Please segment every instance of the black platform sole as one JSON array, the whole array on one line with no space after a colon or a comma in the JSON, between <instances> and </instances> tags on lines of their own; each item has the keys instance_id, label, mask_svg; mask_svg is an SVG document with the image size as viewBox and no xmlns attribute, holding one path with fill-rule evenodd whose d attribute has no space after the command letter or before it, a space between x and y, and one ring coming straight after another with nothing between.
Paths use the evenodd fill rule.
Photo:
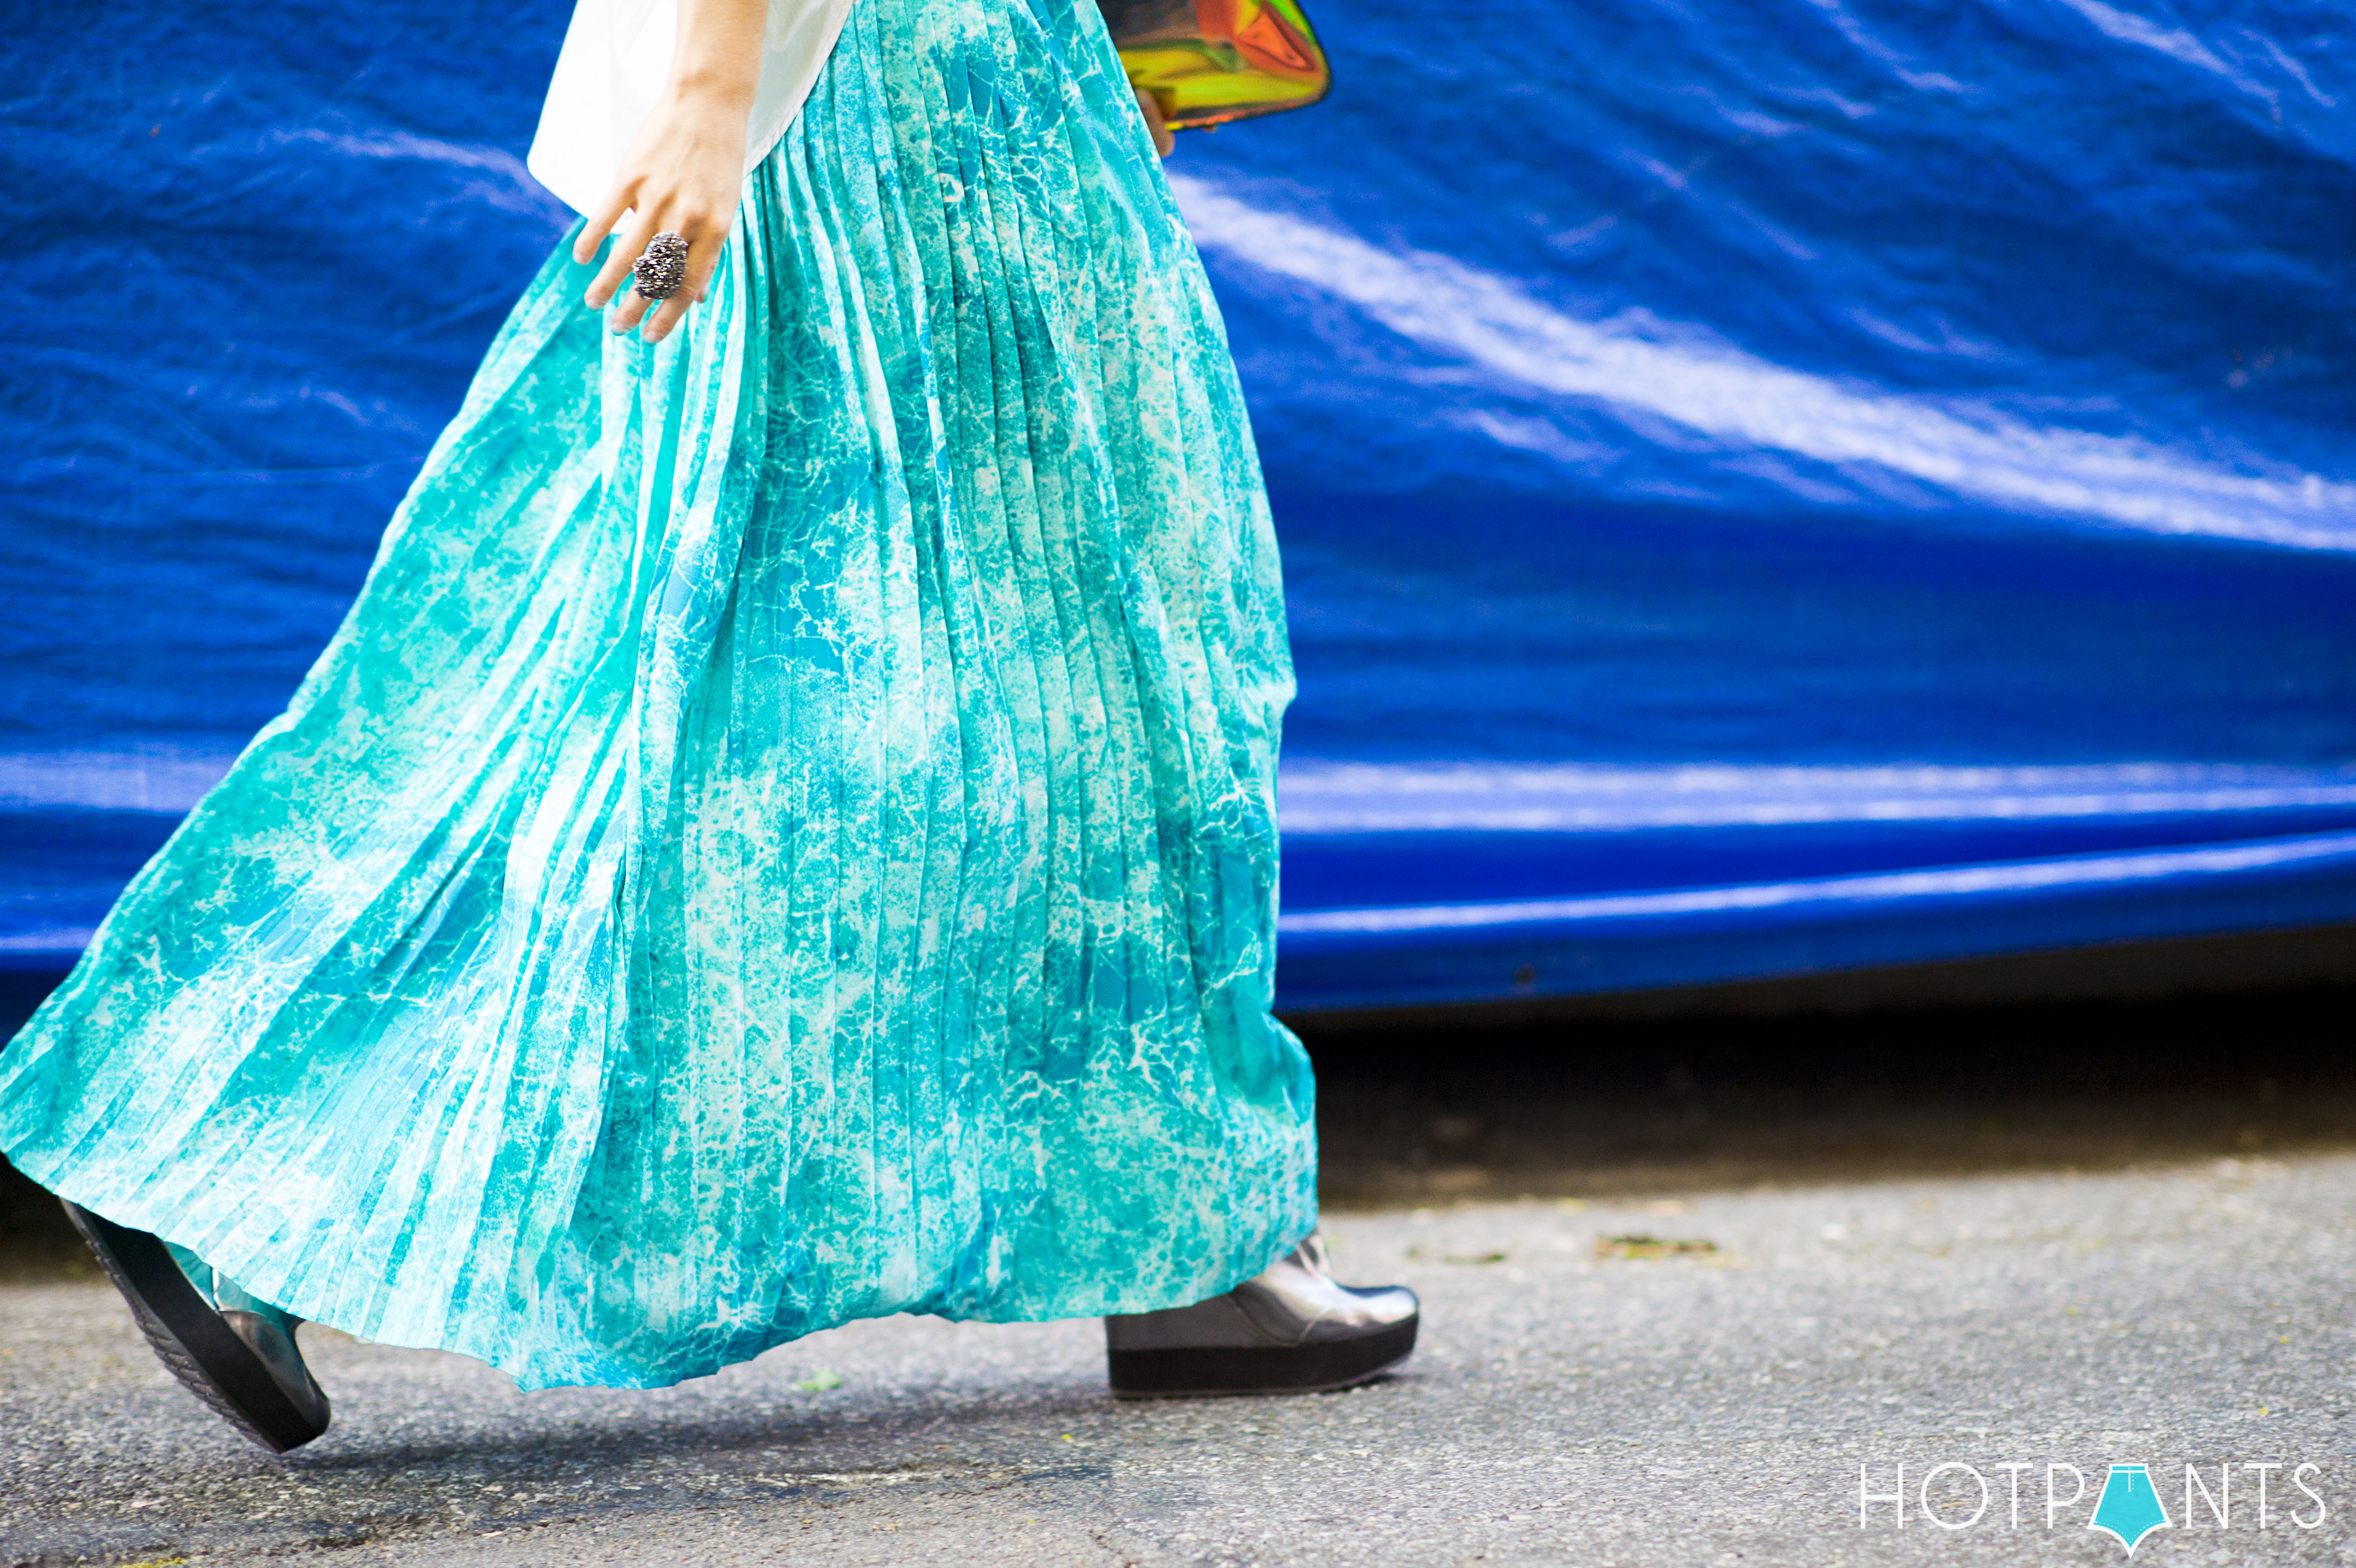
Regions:
<instances>
[{"instance_id":1,"label":"black platform sole","mask_svg":"<svg viewBox=\"0 0 2356 1568\"><path fill-rule=\"evenodd\" d=\"M189 1282L159 1237L119 1225L68 1201L66 1211L132 1309L135 1319L164 1364L191 1392L256 1443L274 1453L284 1453L321 1436L327 1425L305 1414L273 1377L265 1364Z\"/></svg>"},{"instance_id":2,"label":"black platform sole","mask_svg":"<svg viewBox=\"0 0 2356 1568\"><path fill-rule=\"evenodd\" d=\"M1413 1317L1363 1338L1292 1347L1108 1350L1109 1379L1114 1396L1127 1399L1203 1397L1329 1392L1368 1381L1403 1361L1414 1349L1419 1317Z\"/></svg>"}]
</instances>

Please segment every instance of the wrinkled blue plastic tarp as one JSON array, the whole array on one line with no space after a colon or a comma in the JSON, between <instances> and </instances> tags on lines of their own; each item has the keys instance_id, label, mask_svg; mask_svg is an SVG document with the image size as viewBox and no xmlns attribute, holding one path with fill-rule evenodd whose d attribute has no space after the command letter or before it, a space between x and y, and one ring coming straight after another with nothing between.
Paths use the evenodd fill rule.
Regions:
<instances>
[{"instance_id":1,"label":"wrinkled blue plastic tarp","mask_svg":"<svg viewBox=\"0 0 2356 1568\"><path fill-rule=\"evenodd\" d=\"M1279 505L1302 688L1288 739L1282 1000L1300 1008L1659 986L2099 942L2356 920L2356 71L2347 12L2294 0L2180 6L2083 0L1605 0L1456 6L1321 0L1338 90L1320 109L1184 139L1172 170L1225 302ZM0 40L18 306L1 366L0 963L62 965L169 823L289 692L359 583L380 528L510 301L569 219L520 165L565 16L560 5L115 4L28 8Z\"/></svg>"}]
</instances>

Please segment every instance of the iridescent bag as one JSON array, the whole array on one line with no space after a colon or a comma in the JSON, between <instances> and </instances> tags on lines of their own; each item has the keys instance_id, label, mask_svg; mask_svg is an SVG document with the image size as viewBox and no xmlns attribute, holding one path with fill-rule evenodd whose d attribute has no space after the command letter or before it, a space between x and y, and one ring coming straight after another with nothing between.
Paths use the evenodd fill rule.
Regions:
<instances>
[{"instance_id":1,"label":"iridescent bag","mask_svg":"<svg viewBox=\"0 0 2356 1568\"><path fill-rule=\"evenodd\" d=\"M1099 0L1132 87L1153 99L1171 130L1214 127L1226 122L1303 107L1322 100L1331 89L1331 71L1325 56L1298 0Z\"/></svg>"}]
</instances>

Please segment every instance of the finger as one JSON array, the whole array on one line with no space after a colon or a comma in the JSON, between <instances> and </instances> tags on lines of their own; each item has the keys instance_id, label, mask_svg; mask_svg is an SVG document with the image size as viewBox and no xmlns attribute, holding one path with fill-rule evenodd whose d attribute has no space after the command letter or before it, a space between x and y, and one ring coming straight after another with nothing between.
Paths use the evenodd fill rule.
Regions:
<instances>
[{"instance_id":1,"label":"finger","mask_svg":"<svg viewBox=\"0 0 2356 1568\"><path fill-rule=\"evenodd\" d=\"M1151 141L1158 155L1167 158L1174 148L1174 138L1168 125L1156 98L1143 89L1133 87L1133 92L1148 129Z\"/></svg>"},{"instance_id":2,"label":"finger","mask_svg":"<svg viewBox=\"0 0 2356 1568\"><path fill-rule=\"evenodd\" d=\"M633 264L644 248L645 236L630 231L616 235L605 261L584 296L592 308L602 308L614 302L630 287Z\"/></svg>"},{"instance_id":3,"label":"finger","mask_svg":"<svg viewBox=\"0 0 2356 1568\"><path fill-rule=\"evenodd\" d=\"M690 240L685 275L678 293L663 304L648 320L643 332L649 342L659 342L672 331L692 305L707 298L728 237L728 224L702 216L690 224L682 219L678 228Z\"/></svg>"},{"instance_id":4,"label":"finger","mask_svg":"<svg viewBox=\"0 0 2356 1568\"><path fill-rule=\"evenodd\" d=\"M597 249L610 235L630 204L627 188L617 187L599 207L585 215L584 226L573 245L573 257L576 264L586 265L594 258Z\"/></svg>"},{"instance_id":5,"label":"finger","mask_svg":"<svg viewBox=\"0 0 2356 1568\"><path fill-rule=\"evenodd\" d=\"M655 304L632 287L618 297L609 320L609 330L616 335L626 334L637 325Z\"/></svg>"},{"instance_id":6,"label":"finger","mask_svg":"<svg viewBox=\"0 0 2356 1568\"><path fill-rule=\"evenodd\" d=\"M688 275L676 294L659 303L647 318L642 336L649 342L660 342L670 334L692 305L706 298L721 243L708 234L691 242L688 261Z\"/></svg>"},{"instance_id":7,"label":"finger","mask_svg":"<svg viewBox=\"0 0 2356 1568\"><path fill-rule=\"evenodd\" d=\"M708 295L711 283L728 238L734 214L728 220L705 219L687 234L690 244L681 298L700 301Z\"/></svg>"},{"instance_id":8,"label":"finger","mask_svg":"<svg viewBox=\"0 0 2356 1568\"><path fill-rule=\"evenodd\" d=\"M667 337L684 316L692 300L683 288L680 294L661 303L648 318L641 334L648 343L659 343Z\"/></svg>"},{"instance_id":9,"label":"finger","mask_svg":"<svg viewBox=\"0 0 2356 1568\"><path fill-rule=\"evenodd\" d=\"M584 295L591 307L603 308L628 284L632 267L656 231L652 220L641 213L618 235L603 265Z\"/></svg>"}]
</instances>

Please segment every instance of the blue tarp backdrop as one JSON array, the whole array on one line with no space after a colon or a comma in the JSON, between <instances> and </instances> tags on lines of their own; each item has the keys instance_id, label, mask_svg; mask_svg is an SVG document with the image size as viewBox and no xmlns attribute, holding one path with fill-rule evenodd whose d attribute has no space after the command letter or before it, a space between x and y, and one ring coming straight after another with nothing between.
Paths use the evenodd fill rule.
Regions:
<instances>
[{"instance_id":1,"label":"blue tarp backdrop","mask_svg":"<svg viewBox=\"0 0 2356 1568\"><path fill-rule=\"evenodd\" d=\"M1321 1L1338 89L1319 109L1184 138L1171 170L1222 296L1266 456L1284 545L1302 693L1288 733L1282 1002L1297 1009L1657 986L2087 943L2356 920L2356 34L2345 7L2293 0L1602 0ZM169 825L290 692L359 584L380 529L509 303L570 220L520 164L566 17L562 4L91 2L24 8L0 40L17 313L1 364L0 962L60 968Z\"/></svg>"}]
</instances>

